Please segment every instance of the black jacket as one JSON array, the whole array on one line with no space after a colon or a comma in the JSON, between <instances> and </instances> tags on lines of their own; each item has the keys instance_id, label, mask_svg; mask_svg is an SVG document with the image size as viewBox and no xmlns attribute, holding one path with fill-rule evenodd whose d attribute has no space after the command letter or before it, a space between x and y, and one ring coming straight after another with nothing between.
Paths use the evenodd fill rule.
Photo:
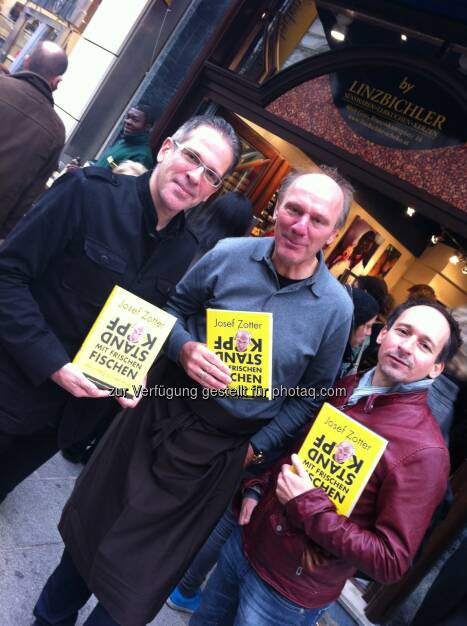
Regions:
<instances>
[{"instance_id":1,"label":"black jacket","mask_svg":"<svg viewBox=\"0 0 467 626\"><path fill-rule=\"evenodd\" d=\"M177 215L164 230L156 232L157 216L149 191L149 172L138 178L117 175L100 168L85 168L63 176L22 221L0 249L0 430L14 434L33 432L47 425L57 425L69 395L49 379L50 375L73 358L115 283L158 306L163 306L175 285L186 270L197 247L196 237L185 228L183 213ZM86 416L114 400L73 400L73 408L67 406L65 413L73 418L77 403ZM83 428L67 437L69 443L85 436L90 427L83 423Z\"/></svg>"}]
</instances>

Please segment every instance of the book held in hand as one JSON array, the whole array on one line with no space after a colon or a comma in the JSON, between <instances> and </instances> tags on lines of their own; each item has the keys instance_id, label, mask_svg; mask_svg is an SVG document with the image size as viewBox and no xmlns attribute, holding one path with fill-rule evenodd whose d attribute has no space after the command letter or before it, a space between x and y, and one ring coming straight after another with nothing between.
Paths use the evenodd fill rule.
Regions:
<instances>
[{"instance_id":1,"label":"book held in hand","mask_svg":"<svg viewBox=\"0 0 467 626\"><path fill-rule=\"evenodd\" d=\"M298 455L309 475L314 487L322 489L334 503L339 514L349 516L371 476L387 445L387 440L325 401L298 453Z\"/></svg>"},{"instance_id":2,"label":"book held in hand","mask_svg":"<svg viewBox=\"0 0 467 626\"><path fill-rule=\"evenodd\" d=\"M134 396L134 390L140 386L176 321L175 317L116 285L112 291L73 361L91 381L101 388L109 389L124 390L129 397Z\"/></svg>"},{"instance_id":3,"label":"book held in hand","mask_svg":"<svg viewBox=\"0 0 467 626\"><path fill-rule=\"evenodd\" d=\"M207 347L219 357L231 370L232 383L227 390L229 396L233 397L253 399L272 399L272 342L273 318L272 313L227 310L207 309L207 335L206 339Z\"/></svg>"}]
</instances>

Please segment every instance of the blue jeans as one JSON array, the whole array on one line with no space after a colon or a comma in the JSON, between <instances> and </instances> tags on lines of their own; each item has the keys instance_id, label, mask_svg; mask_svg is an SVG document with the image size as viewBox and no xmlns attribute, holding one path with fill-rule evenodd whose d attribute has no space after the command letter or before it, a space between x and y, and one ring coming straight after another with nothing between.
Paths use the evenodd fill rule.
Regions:
<instances>
[{"instance_id":1,"label":"blue jeans","mask_svg":"<svg viewBox=\"0 0 467 626\"><path fill-rule=\"evenodd\" d=\"M232 502L228 507L203 546L197 554L195 558L179 583L178 587L182 594L187 597L192 597L199 591L209 572L216 563L220 553L224 545L229 538L232 532L238 526L238 521L232 510ZM285 453L284 449L266 453L266 461L258 465L252 465L247 468L244 473L243 478L259 475L266 471L273 463Z\"/></svg>"},{"instance_id":2,"label":"blue jeans","mask_svg":"<svg viewBox=\"0 0 467 626\"><path fill-rule=\"evenodd\" d=\"M237 525L237 520L233 513L231 504L229 506L218 523L184 575L178 586L182 594L187 597L193 597L199 590L211 568L216 564L220 553L224 545L229 538L233 530Z\"/></svg>"},{"instance_id":3,"label":"blue jeans","mask_svg":"<svg viewBox=\"0 0 467 626\"><path fill-rule=\"evenodd\" d=\"M33 612L36 619L35 626L74 626L78 616L78 612L86 603L92 595L85 582L77 570L70 556L65 549L59 564L48 580L41 594ZM119 626L117 622L112 618L103 606L99 602L83 625L86 626Z\"/></svg>"},{"instance_id":4,"label":"blue jeans","mask_svg":"<svg viewBox=\"0 0 467 626\"><path fill-rule=\"evenodd\" d=\"M237 528L225 545L218 562L216 569L211 576L203 593L200 608L190 619L189 626L314 626L325 611L327 607L316 609L308 609L301 607L280 594L259 578L243 554L241 529Z\"/></svg>"}]
</instances>

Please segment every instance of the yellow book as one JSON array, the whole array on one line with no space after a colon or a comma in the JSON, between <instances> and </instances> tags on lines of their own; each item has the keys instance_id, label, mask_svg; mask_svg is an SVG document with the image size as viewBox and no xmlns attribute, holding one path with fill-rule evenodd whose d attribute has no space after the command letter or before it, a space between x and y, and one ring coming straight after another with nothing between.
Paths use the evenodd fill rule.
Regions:
<instances>
[{"instance_id":1,"label":"yellow book","mask_svg":"<svg viewBox=\"0 0 467 626\"><path fill-rule=\"evenodd\" d=\"M310 477L314 487L322 489L334 503L339 514L349 516L371 476L387 445L387 440L328 403L324 403L315 420L298 454Z\"/></svg>"},{"instance_id":2,"label":"yellow book","mask_svg":"<svg viewBox=\"0 0 467 626\"><path fill-rule=\"evenodd\" d=\"M91 381L102 388L124 390L130 398L135 395L176 321L175 317L116 285L112 291L73 361Z\"/></svg>"},{"instance_id":3,"label":"yellow book","mask_svg":"<svg viewBox=\"0 0 467 626\"><path fill-rule=\"evenodd\" d=\"M207 335L206 339L207 347L219 357L231 370L232 382L227 391L229 396L252 399L272 399L272 342L273 318L272 313L227 310L207 309Z\"/></svg>"}]
</instances>

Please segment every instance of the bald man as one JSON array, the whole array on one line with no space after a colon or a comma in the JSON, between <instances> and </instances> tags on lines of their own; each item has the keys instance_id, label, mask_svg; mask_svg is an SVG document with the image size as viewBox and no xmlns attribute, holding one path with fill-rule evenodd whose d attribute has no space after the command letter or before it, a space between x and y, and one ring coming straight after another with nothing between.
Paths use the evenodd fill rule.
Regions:
<instances>
[{"instance_id":1,"label":"bald man","mask_svg":"<svg viewBox=\"0 0 467 626\"><path fill-rule=\"evenodd\" d=\"M39 44L32 53L25 58L24 71L8 76L0 76L0 238L4 238L29 209L34 201L43 191L47 180L58 165L59 156L65 142L65 130L62 122L54 110L54 103L52 93L58 86L67 68L67 58L63 49L55 43L47 41Z\"/></svg>"}]
</instances>

